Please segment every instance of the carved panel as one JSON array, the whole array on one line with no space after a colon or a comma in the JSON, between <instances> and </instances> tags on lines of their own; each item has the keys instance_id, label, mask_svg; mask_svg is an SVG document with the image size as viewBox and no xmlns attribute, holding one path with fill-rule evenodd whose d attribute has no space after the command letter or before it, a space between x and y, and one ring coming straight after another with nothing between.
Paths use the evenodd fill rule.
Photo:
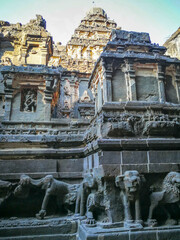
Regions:
<instances>
[{"instance_id":1,"label":"carved panel","mask_svg":"<svg viewBox=\"0 0 180 240\"><path fill-rule=\"evenodd\" d=\"M36 111L37 101L37 89L33 89L27 88L21 91L21 106L20 110L26 112L34 112Z\"/></svg>"}]
</instances>

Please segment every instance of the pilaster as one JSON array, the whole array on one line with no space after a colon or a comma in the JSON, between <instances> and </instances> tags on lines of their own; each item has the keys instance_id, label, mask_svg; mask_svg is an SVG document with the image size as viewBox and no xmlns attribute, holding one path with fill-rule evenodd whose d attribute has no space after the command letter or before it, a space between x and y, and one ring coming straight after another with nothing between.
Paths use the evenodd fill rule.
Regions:
<instances>
[{"instance_id":1,"label":"pilaster","mask_svg":"<svg viewBox=\"0 0 180 240\"><path fill-rule=\"evenodd\" d=\"M4 77L4 81L5 89L4 88L5 94L5 107L4 120L9 121L11 116L12 101L13 91L12 85L13 79L13 75L11 74L4 74L3 77Z\"/></svg>"},{"instance_id":2,"label":"pilaster","mask_svg":"<svg viewBox=\"0 0 180 240\"><path fill-rule=\"evenodd\" d=\"M164 82L165 76L165 66L158 64L158 84L159 96L159 100L160 102L164 102L166 101L165 92Z\"/></svg>"},{"instance_id":3,"label":"pilaster","mask_svg":"<svg viewBox=\"0 0 180 240\"><path fill-rule=\"evenodd\" d=\"M135 77L135 73L134 66L133 62L125 61L126 67L125 77L127 86L127 100L129 101L133 101L137 100L136 86Z\"/></svg>"},{"instance_id":4,"label":"pilaster","mask_svg":"<svg viewBox=\"0 0 180 240\"><path fill-rule=\"evenodd\" d=\"M177 96L179 104L180 102L180 67L177 67L176 70L175 80L176 86Z\"/></svg>"},{"instance_id":5,"label":"pilaster","mask_svg":"<svg viewBox=\"0 0 180 240\"><path fill-rule=\"evenodd\" d=\"M103 70L103 97L104 103L107 102L112 102L112 75L113 71L112 64L105 64L105 62L102 62Z\"/></svg>"},{"instance_id":6,"label":"pilaster","mask_svg":"<svg viewBox=\"0 0 180 240\"><path fill-rule=\"evenodd\" d=\"M53 91L52 87L53 85L53 77L47 76L44 77L46 81L46 88L44 92L45 96L44 97L45 102L46 102L45 106L45 110L44 115L45 113L45 119L46 121L50 121L51 119L51 106Z\"/></svg>"}]
</instances>

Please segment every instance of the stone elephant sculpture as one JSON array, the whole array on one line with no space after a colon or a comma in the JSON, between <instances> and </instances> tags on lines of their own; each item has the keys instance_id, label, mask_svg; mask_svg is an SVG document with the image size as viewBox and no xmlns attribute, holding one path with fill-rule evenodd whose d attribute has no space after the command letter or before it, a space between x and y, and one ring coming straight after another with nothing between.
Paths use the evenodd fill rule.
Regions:
<instances>
[{"instance_id":1,"label":"stone elephant sculpture","mask_svg":"<svg viewBox=\"0 0 180 240\"><path fill-rule=\"evenodd\" d=\"M26 175L22 175L20 179L20 181L18 185L14 191L15 196L20 197L24 196L23 195L27 196L29 193L29 188L33 186L37 187L41 187L41 189L45 189L45 195L42 204L41 209L38 214L36 214L37 219L42 219L44 218L46 214L46 210L49 199L52 195L56 196L61 206L65 206L66 210L69 210L66 205L70 205L76 201L77 189L78 191L79 184L69 184L55 179L52 175L48 175L38 180L35 180Z\"/></svg>"},{"instance_id":2,"label":"stone elephant sculpture","mask_svg":"<svg viewBox=\"0 0 180 240\"><path fill-rule=\"evenodd\" d=\"M154 210L158 205L162 205L176 203L177 203L179 208L180 204L180 173L178 172L171 172L167 174L163 181L162 186L162 191L156 192L152 192L150 196L150 202L151 202L149 210L148 221L147 221L149 226L153 226L157 224L157 221L154 219L152 219ZM168 218L167 220L170 220L171 216L167 209L165 207L164 209Z\"/></svg>"},{"instance_id":3,"label":"stone elephant sculpture","mask_svg":"<svg viewBox=\"0 0 180 240\"><path fill-rule=\"evenodd\" d=\"M13 193L14 189L17 185L17 183L12 183L8 181L6 181L0 180L0 205Z\"/></svg>"},{"instance_id":4,"label":"stone elephant sculpture","mask_svg":"<svg viewBox=\"0 0 180 240\"><path fill-rule=\"evenodd\" d=\"M120 188L120 195L123 203L124 211L124 218L125 226L128 227L142 227L141 211L140 204L140 193L142 184L145 180L143 176L138 173L139 172L134 170L132 171L127 171L122 175L117 176L115 181L116 185L116 186ZM130 205L132 203L133 203L135 207L135 218L133 221Z\"/></svg>"}]
</instances>

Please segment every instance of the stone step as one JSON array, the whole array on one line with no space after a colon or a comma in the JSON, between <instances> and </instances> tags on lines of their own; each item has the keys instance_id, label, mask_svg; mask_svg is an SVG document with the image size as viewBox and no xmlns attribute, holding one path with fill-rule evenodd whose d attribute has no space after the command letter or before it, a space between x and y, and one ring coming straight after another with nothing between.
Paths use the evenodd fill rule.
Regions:
<instances>
[{"instance_id":1,"label":"stone step","mask_svg":"<svg viewBox=\"0 0 180 240\"><path fill-rule=\"evenodd\" d=\"M32 240L39 239L54 239L71 240L76 239L76 235L78 228L78 222L74 220L62 221L40 221L34 220L36 221L24 222L26 221L20 222L16 222L11 221L11 222L8 226L8 222L3 226L0 227L0 240L9 239L34 239Z\"/></svg>"},{"instance_id":2,"label":"stone step","mask_svg":"<svg viewBox=\"0 0 180 240\"><path fill-rule=\"evenodd\" d=\"M76 240L76 233L72 234L56 234L40 235L35 235L23 236L7 237L0 237L0 240L33 240L31 239L36 240Z\"/></svg>"}]
</instances>

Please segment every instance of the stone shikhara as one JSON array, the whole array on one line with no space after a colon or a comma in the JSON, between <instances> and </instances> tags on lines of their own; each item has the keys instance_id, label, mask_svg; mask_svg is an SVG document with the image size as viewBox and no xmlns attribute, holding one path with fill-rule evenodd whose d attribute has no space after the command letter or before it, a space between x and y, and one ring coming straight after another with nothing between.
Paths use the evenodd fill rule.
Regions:
<instances>
[{"instance_id":1,"label":"stone shikhara","mask_svg":"<svg viewBox=\"0 0 180 240\"><path fill-rule=\"evenodd\" d=\"M66 46L52 44L52 38L46 29L46 21L39 15L27 25L16 24L0 21L0 40L5 48L0 49L0 177L0 235L5 239L18 238L26 239L30 236L43 239L59 238L84 240L89 239L132 239L136 238L145 239L177 239L180 234L180 175L179 171L180 167L180 60L171 57L166 54L171 53L172 41L177 45L179 30L162 46L151 43L149 34L120 30L114 21L108 19L103 9L94 7L83 20ZM8 49L13 43L14 47L9 55Z\"/></svg>"}]
</instances>

